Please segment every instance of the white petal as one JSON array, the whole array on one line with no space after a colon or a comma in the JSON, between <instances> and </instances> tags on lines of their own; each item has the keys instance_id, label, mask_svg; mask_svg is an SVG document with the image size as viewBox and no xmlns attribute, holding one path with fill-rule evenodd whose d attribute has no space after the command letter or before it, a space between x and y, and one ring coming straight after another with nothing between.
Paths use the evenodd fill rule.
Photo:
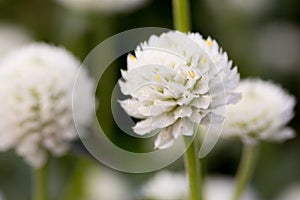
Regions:
<instances>
[{"instance_id":1,"label":"white petal","mask_svg":"<svg viewBox=\"0 0 300 200\"><path fill-rule=\"evenodd\" d=\"M212 101L212 100L211 96L207 95L203 95L203 96L198 97L200 98L194 98L191 103L190 106L192 106L199 109L207 109L211 103Z\"/></svg>"},{"instance_id":2,"label":"white petal","mask_svg":"<svg viewBox=\"0 0 300 200\"><path fill-rule=\"evenodd\" d=\"M191 107L187 106L179 106L181 107L177 107L174 111L175 117L175 119L186 117L190 117L192 113L192 111Z\"/></svg>"},{"instance_id":3,"label":"white petal","mask_svg":"<svg viewBox=\"0 0 300 200\"><path fill-rule=\"evenodd\" d=\"M170 127L166 128L165 128L161 130L157 137L155 141L155 149L164 149L168 148L173 145L174 141L174 139L171 132L172 130L172 128Z\"/></svg>"},{"instance_id":4,"label":"white petal","mask_svg":"<svg viewBox=\"0 0 300 200\"><path fill-rule=\"evenodd\" d=\"M212 112L208 113L201 121L201 124L206 125L211 124L215 124L222 123L224 121L225 117L220 115L218 115Z\"/></svg>"},{"instance_id":5,"label":"white petal","mask_svg":"<svg viewBox=\"0 0 300 200\"><path fill-rule=\"evenodd\" d=\"M144 118L150 115L147 115L148 111L146 107L139 101L131 99L128 99L120 101L119 102L121 106L126 112L129 115L135 118L139 118L140 119Z\"/></svg>"},{"instance_id":6,"label":"white petal","mask_svg":"<svg viewBox=\"0 0 300 200\"><path fill-rule=\"evenodd\" d=\"M152 131L160 127L157 127L153 126L153 118L148 118L146 119L141 121L137 123L136 124L133 128L134 132L139 135L144 135L151 132Z\"/></svg>"},{"instance_id":7,"label":"white petal","mask_svg":"<svg viewBox=\"0 0 300 200\"><path fill-rule=\"evenodd\" d=\"M284 128L280 130L276 131L276 133L272 133L272 135L268 136L266 139L268 140L275 141L279 142L284 141L288 139L294 138L295 136L295 131L292 129L287 127L285 128Z\"/></svg>"},{"instance_id":8,"label":"white petal","mask_svg":"<svg viewBox=\"0 0 300 200\"><path fill-rule=\"evenodd\" d=\"M193 135L194 131L194 124L187 118L181 118L183 119L179 119L173 126L172 134L175 139L179 137L180 135L191 136Z\"/></svg>"}]
</instances>

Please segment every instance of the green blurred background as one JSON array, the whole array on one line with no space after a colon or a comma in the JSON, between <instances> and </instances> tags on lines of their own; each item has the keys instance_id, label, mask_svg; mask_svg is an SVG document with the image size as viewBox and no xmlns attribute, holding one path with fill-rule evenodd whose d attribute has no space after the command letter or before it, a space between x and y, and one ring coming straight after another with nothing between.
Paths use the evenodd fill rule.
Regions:
<instances>
[{"instance_id":1,"label":"green blurred background","mask_svg":"<svg viewBox=\"0 0 300 200\"><path fill-rule=\"evenodd\" d=\"M216 39L238 67L242 77L260 77L280 83L299 99L300 92L300 0L191 0L192 30ZM51 0L0 0L0 22L17 24L27 30L34 40L64 46L82 60L87 56L90 51L102 41L115 34L130 29L140 27L160 27L172 29L172 9L170 0L149 0L142 8L120 14L95 12L78 12L64 7ZM300 137L295 138L282 144L263 143L257 167L252 184L262 200L271 200L282 190L292 184L300 181ZM122 147L135 152L145 151L143 143L124 134L113 124L110 109L110 95L114 84L120 76L119 69L126 68L126 58L121 56L106 73L99 83L98 98L100 102L98 117L112 141ZM0 189L8 200L29 200L31 188L30 168L17 156L12 152L0 153ZM241 150L241 145L234 142L221 142L206 159L208 172L212 174L222 174L233 176L236 170ZM71 154L62 158L51 160L51 192L53 199L57 199L72 174L72 169L76 170L78 160L84 159L85 155L80 144L76 144ZM131 183L133 188L153 174L123 174ZM290 124L296 131L300 130L299 106L297 105L295 111L295 117ZM173 170L181 170L183 166L181 160L168 167ZM101 165L88 157L88 164Z\"/></svg>"}]
</instances>

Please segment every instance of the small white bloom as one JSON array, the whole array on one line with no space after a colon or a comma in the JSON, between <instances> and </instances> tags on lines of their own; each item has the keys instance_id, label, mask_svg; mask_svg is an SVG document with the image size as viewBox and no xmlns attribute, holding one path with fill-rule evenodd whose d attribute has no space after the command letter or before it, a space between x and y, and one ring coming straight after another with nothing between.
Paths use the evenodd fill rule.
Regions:
<instances>
[{"instance_id":1,"label":"small white bloom","mask_svg":"<svg viewBox=\"0 0 300 200\"><path fill-rule=\"evenodd\" d=\"M242 92L242 100L236 105L228 107L226 111L226 118L222 136L226 138L238 138L247 143L255 143L261 140L270 140L281 141L290 138L294 136L294 131L291 129L285 126L293 116L293 109L295 105L295 98L290 95L279 86L271 82L259 80L260 79L249 79L241 81L237 91Z\"/></svg>"},{"instance_id":2,"label":"small white bloom","mask_svg":"<svg viewBox=\"0 0 300 200\"><path fill-rule=\"evenodd\" d=\"M235 183L233 179L227 177L223 177L217 176L215 177L209 177L206 182L205 185L204 193L205 199L210 200L228 200L232 199L233 194L235 185ZM248 188L247 188L242 197L241 200L256 200L258 199L255 193L252 189Z\"/></svg>"},{"instance_id":3,"label":"small white bloom","mask_svg":"<svg viewBox=\"0 0 300 200\"><path fill-rule=\"evenodd\" d=\"M72 109L72 93L74 81L80 65L79 61L63 48L48 45L39 43L24 46L24 47L11 53L5 57L0 64L0 97L1 101L0 112L0 150L4 151L10 149L15 148L17 153L25 158L28 163L35 168L39 168L46 162L48 151L56 156L60 156L66 153L69 147L69 142L77 138L77 134L73 120ZM83 128L89 125L92 115L92 110L90 106L92 104L94 83L88 76L86 71L82 70L78 77L82 84L79 89L81 96L75 96L73 97L83 99L74 106L74 112L78 112L81 117L76 124L78 128Z\"/></svg>"},{"instance_id":4,"label":"small white bloom","mask_svg":"<svg viewBox=\"0 0 300 200\"><path fill-rule=\"evenodd\" d=\"M0 193L0 200L5 200L5 199L1 192Z\"/></svg>"},{"instance_id":5,"label":"small white bloom","mask_svg":"<svg viewBox=\"0 0 300 200\"><path fill-rule=\"evenodd\" d=\"M21 28L13 24L1 23L0 26L0 58L2 59L6 54L15 49L29 42L30 40L29 34Z\"/></svg>"},{"instance_id":6,"label":"small white bloom","mask_svg":"<svg viewBox=\"0 0 300 200\"><path fill-rule=\"evenodd\" d=\"M96 12L98 11L107 14L120 13L134 10L142 6L146 3L147 0L55 0L65 6L66 6L79 11L91 11Z\"/></svg>"},{"instance_id":7,"label":"small white bloom","mask_svg":"<svg viewBox=\"0 0 300 200\"><path fill-rule=\"evenodd\" d=\"M291 186L290 186L286 189L280 194L279 195L276 199L277 200L296 200L300 199L300 185L299 183Z\"/></svg>"},{"instance_id":8,"label":"small white bloom","mask_svg":"<svg viewBox=\"0 0 300 200\"><path fill-rule=\"evenodd\" d=\"M141 197L144 199L167 200L188 200L189 186L188 179L184 174L168 172L169 171L163 171L158 173L143 186L141 190ZM217 176L215 177L208 177L204 185L204 194L205 199L210 200L230 200L233 194L235 185L233 179L226 177ZM241 200L256 200L258 199L255 193L251 188L247 188Z\"/></svg>"},{"instance_id":9,"label":"small white bloom","mask_svg":"<svg viewBox=\"0 0 300 200\"><path fill-rule=\"evenodd\" d=\"M189 136L193 135L194 129L194 125L200 124L217 123L223 121L223 116L217 115L216 109L227 104L238 102L240 95L232 92L239 82L239 75L235 66L232 70L232 62L228 60L227 54L222 51L216 42L210 38L204 40L200 34L196 33L185 34L174 31L170 31L159 36L151 36L148 42L142 43L136 50L135 55L129 55L127 63L127 71L122 71L123 80L119 81L122 93L132 97L121 102L121 105L130 116L143 120L137 123L133 128L136 134L143 135L153 131L160 131L155 142L155 148L161 149L170 147L175 139L182 135Z\"/></svg>"},{"instance_id":10,"label":"small white bloom","mask_svg":"<svg viewBox=\"0 0 300 200\"><path fill-rule=\"evenodd\" d=\"M85 179L84 189L86 192L85 199L92 200L131 200L133 199L131 190L128 183L124 177L122 176L117 172L97 168L93 168L88 171L86 176Z\"/></svg>"},{"instance_id":11,"label":"small white bloom","mask_svg":"<svg viewBox=\"0 0 300 200\"><path fill-rule=\"evenodd\" d=\"M188 181L185 175L184 174L180 174L172 173L167 171L163 171L158 173L143 186L141 190L141 197L144 199L166 200L183 200L187 199L188 195Z\"/></svg>"}]
</instances>

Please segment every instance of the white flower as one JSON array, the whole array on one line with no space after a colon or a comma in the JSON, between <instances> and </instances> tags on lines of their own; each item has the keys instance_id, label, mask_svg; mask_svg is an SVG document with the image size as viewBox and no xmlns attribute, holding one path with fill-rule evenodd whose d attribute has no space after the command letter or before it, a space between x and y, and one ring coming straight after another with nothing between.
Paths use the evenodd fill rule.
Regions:
<instances>
[{"instance_id":1,"label":"white flower","mask_svg":"<svg viewBox=\"0 0 300 200\"><path fill-rule=\"evenodd\" d=\"M232 199L233 194L235 185L235 183L233 179L226 177L217 176L215 177L209 177L206 182L205 184L204 195L205 196L207 200L228 200ZM241 200L256 200L258 199L255 193L252 189L248 188L247 188L242 197Z\"/></svg>"},{"instance_id":2,"label":"white flower","mask_svg":"<svg viewBox=\"0 0 300 200\"><path fill-rule=\"evenodd\" d=\"M0 200L5 200L5 199L1 192L0 193Z\"/></svg>"},{"instance_id":3,"label":"white flower","mask_svg":"<svg viewBox=\"0 0 300 200\"><path fill-rule=\"evenodd\" d=\"M11 53L3 59L0 65L0 97L1 101L0 110L0 150L4 151L10 149L15 148L17 153L25 158L28 163L35 168L39 168L46 162L47 158L48 152L56 156L61 156L68 150L70 141L77 139L77 134L73 120L72 109L72 92L74 81L80 65L79 61L63 48L48 45L40 43L35 43L24 47ZM82 70L78 77L82 83L79 89L80 96L73 97L82 99L74 107L73 111L78 113L81 118L77 120L77 128L83 128L89 125L92 115L92 110L90 106L92 104L94 84L88 76L86 71Z\"/></svg>"},{"instance_id":4,"label":"white flower","mask_svg":"<svg viewBox=\"0 0 300 200\"><path fill-rule=\"evenodd\" d=\"M98 11L107 14L120 13L134 10L142 6L146 3L147 0L55 0L65 6L66 6L79 11L91 11L95 12Z\"/></svg>"},{"instance_id":5,"label":"white flower","mask_svg":"<svg viewBox=\"0 0 300 200\"><path fill-rule=\"evenodd\" d=\"M97 168L91 168L86 174L84 185L84 189L86 193L85 199L92 200L132 200L131 190L128 183L125 178L118 173L113 171L105 170Z\"/></svg>"},{"instance_id":6,"label":"white flower","mask_svg":"<svg viewBox=\"0 0 300 200\"><path fill-rule=\"evenodd\" d=\"M188 195L188 181L184 174L180 174L172 173L167 171L163 171L158 173L143 186L141 190L141 197L144 199L166 200L183 200L187 199Z\"/></svg>"},{"instance_id":7,"label":"white flower","mask_svg":"<svg viewBox=\"0 0 300 200\"><path fill-rule=\"evenodd\" d=\"M226 118L223 133L223 137L238 138L247 143L255 143L261 140L270 140L281 141L293 137L295 131L285 126L293 116L293 109L295 105L295 99L281 88L281 87L271 82L264 81L257 79L242 80L237 90L242 93L242 100L237 105L229 106L226 112Z\"/></svg>"},{"instance_id":8,"label":"white flower","mask_svg":"<svg viewBox=\"0 0 300 200\"><path fill-rule=\"evenodd\" d=\"M122 71L123 80L119 81L122 93L126 95L130 95L132 98L120 102L122 106L130 116L143 120L137 123L133 129L138 135L143 135L153 131L160 131L155 143L155 148L161 149L170 147L175 139L182 135L189 136L193 135L195 124L204 124L222 122L224 116L216 115L216 109L230 103L234 103L239 100L239 94L230 92L237 86L239 79L239 75L236 67L231 70L232 62L228 60L227 54L222 52L217 43L210 38L205 41L199 33L189 33L187 35L174 31L157 36L151 36L148 42L142 43L136 50L135 55L129 55L127 63L127 71Z\"/></svg>"},{"instance_id":9,"label":"white flower","mask_svg":"<svg viewBox=\"0 0 300 200\"><path fill-rule=\"evenodd\" d=\"M13 24L1 23L0 26L0 58L2 59L6 54L15 49L29 42L30 40L28 33L21 28Z\"/></svg>"},{"instance_id":10,"label":"white flower","mask_svg":"<svg viewBox=\"0 0 300 200\"><path fill-rule=\"evenodd\" d=\"M184 174L168 172L169 171L163 171L158 173L143 186L141 190L141 195L142 199L167 200L188 200L188 194L189 190L188 188L189 184L187 179ZM230 200L233 195L235 185L233 179L226 177L217 176L215 177L208 177L204 185L204 194L205 199L210 200ZM241 200L256 200L258 199L255 193L251 188L247 188Z\"/></svg>"},{"instance_id":11,"label":"white flower","mask_svg":"<svg viewBox=\"0 0 300 200\"><path fill-rule=\"evenodd\" d=\"M299 183L291 186L290 186L286 189L280 194L279 195L276 199L277 200L296 200L300 199L300 185Z\"/></svg>"}]
</instances>

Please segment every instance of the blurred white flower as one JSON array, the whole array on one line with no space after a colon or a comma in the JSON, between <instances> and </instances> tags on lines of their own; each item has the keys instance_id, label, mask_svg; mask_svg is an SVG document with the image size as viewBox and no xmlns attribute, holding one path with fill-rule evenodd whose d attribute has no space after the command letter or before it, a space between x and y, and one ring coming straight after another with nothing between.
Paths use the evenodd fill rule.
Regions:
<instances>
[{"instance_id":1,"label":"blurred white flower","mask_svg":"<svg viewBox=\"0 0 300 200\"><path fill-rule=\"evenodd\" d=\"M146 3L147 0L55 0L65 6L78 11L83 11L87 12L89 11L96 12L98 11L107 14L122 13L134 10L142 6Z\"/></svg>"},{"instance_id":2,"label":"blurred white flower","mask_svg":"<svg viewBox=\"0 0 300 200\"><path fill-rule=\"evenodd\" d=\"M143 186L141 190L141 199L168 200L188 200L188 191L189 193L188 184L188 180L184 174L168 172L169 171L163 171L158 173ZM234 180L230 178L226 177L218 176L213 177L208 177L204 185L204 194L205 199L210 200L230 200L232 197L234 189ZM256 200L258 199L255 193L251 188L247 188L241 200Z\"/></svg>"},{"instance_id":3,"label":"blurred white flower","mask_svg":"<svg viewBox=\"0 0 300 200\"><path fill-rule=\"evenodd\" d=\"M85 199L92 200L131 200L133 199L131 190L128 183L125 178L121 176L118 172L96 168L93 168L88 171L86 176L84 185L86 193L86 195Z\"/></svg>"},{"instance_id":4,"label":"blurred white flower","mask_svg":"<svg viewBox=\"0 0 300 200\"><path fill-rule=\"evenodd\" d=\"M241 82L237 90L237 91L242 92L242 100L236 105L227 107L225 124L222 136L226 138L238 138L247 143L255 143L261 140L282 141L294 136L294 131L286 126L286 125L293 116L293 111L295 104L295 98L282 89L281 87L271 82L259 80L260 79L246 79Z\"/></svg>"},{"instance_id":5,"label":"blurred white flower","mask_svg":"<svg viewBox=\"0 0 300 200\"><path fill-rule=\"evenodd\" d=\"M29 35L26 31L19 27L13 24L3 23L1 23L0 26L0 59L2 59L6 54L15 49L27 43L31 40Z\"/></svg>"},{"instance_id":6,"label":"blurred white flower","mask_svg":"<svg viewBox=\"0 0 300 200\"><path fill-rule=\"evenodd\" d=\"M167 200L183 200L188 199L188 181L184 174L178 174L166 171L163 171L158 173L143 186L141 190L141 197L144 199Z\"/></svg>"},{"instance_id":7,"label":"blurred white flower","mask_svg":"<svg viewBox=\"0 0 300 200\"><path fill-rule=\"evenodd\" d=\"M258 32L257 43L256 48L257 46L257 54L258 58L263 65L270 68L279 70L282 72L288 73L292 71L299 71L300 55L300 28L295 25L285 22L272 22L274 23L264 25Z\"/></svg>"},{"instance_id":8,"label":"blurred white flower","mask_svg":"<svg viewBox=\"0 0 300 200\"><path fill-rule=\"evenodd\" d=\"M9 149L14 148L19 155L23 156L30 165L36 168L41 167L46 161L49 152L56 156L61 156L68 150L70 141L77 139L77 134L73 120L72 109L72 93L74 81L80 65L79 61L63 48L48 45L41 43L35 43L24 47L11 53L4 58L0 64L0 97L1 101L0 112L0 150L4 151ZM92 118L92 113L93 109L91 108L93 96L94 83L88 76L87 72L82 69L78 75L82 85L78 89L81 96L73 96L82 100L76 105L74 105L73 111L78 112L81 117L77 122L76 127L80 129L88 126Z\"/></svg>"},{"instance_id":9,"label":"blurred white flower","mask_svg":"<svg viewBox=\"0 0 300 200\"><path fill-rule=\"evenodd\" d=\"M4 196L3 195L0 190L0 200L5 200Z\"/></svg>"},{"instance_id":10,"label":"blurred white flower","mask_svg":"<svg viewBox=\"0 0 300 200\"><path fill-rule=\"evenodd\" d=\"M132 97L121 102L121 105L130 116L143 120L137 123L133 128L136 134L143 135L155 131L160 131L155 142L155 148L161 149L170 147L173 143L175 139L182 135L188 136L192 136L194 132L194 125L223 122L223 116L217 114L216 109L230 103L236 103L241 95L231 92L239 83L239 75L235 66L232 70L232 62L228 60L227 54L222 51L216 42L210 38L204 40L200 34L196 33L183 34L175 31L172 31L158 36L151 36L148 42L142 43L136 50L135 55L129 55L127 63L127 71L122 71L123 80L119 81L122 93Z\"/></svg>"},{"instance_id":11,"label":"blurred white flower","mask_svg":"<svg viewBox=\"0 0 300 200\"><path fill-rule=\"evenodd\" d=\"M277 200L296 200L300 199L300 184L297 184L290 186L286 189L280 194L278 196L276 199Z\"/></svg>"},{"instance_id":12,"label":"blurred white flower","mask_svg":"<svg viewBox=\"0 0 300 200\"><path fill-rule=\"evenodd\" d=\"M207 200L228 200L232 199L233 191L234 193L234 189L235 183L234 185L234 180L228 177L225 177L217 176L215 177L209 177L206 182L205 184L204 195L205 196ZM242 200L256 200L258 199L255 193L252 189L248 188L247 188L241 199Z\"/></svg>"}]
</instances>

